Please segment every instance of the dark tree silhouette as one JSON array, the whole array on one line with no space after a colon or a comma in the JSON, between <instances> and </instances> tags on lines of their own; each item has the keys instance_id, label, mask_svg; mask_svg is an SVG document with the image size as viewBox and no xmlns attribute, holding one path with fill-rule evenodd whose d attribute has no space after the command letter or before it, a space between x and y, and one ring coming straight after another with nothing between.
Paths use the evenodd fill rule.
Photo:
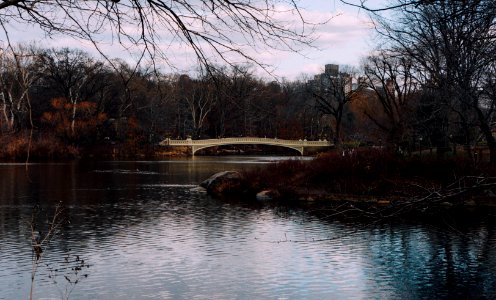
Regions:
<instances>
[{"instance_id":1,"label":"dark tree silhouette","mask_svg":"<svg viewBox=\"0 0 496 300\"><path fill-rule=\"evenodd\" d=\"M412 7L402 6L398 11L397 17L392 21L382 18L378 18L379 32L385 36L390 46L410 59L418 70L418 76L423 82L425 87L437 91L439 95L446 96L434 99L451 111L455 117L453 121L464 128L466 139L465 145L468 150L479 141L476 135L471 137L470 131L477 129L490 150L490 156L491 162L496 164L496 141L492 132L494 113L492 98L488 96L489 92L488 78L494 77L494 67L496 60L494 54L496 50L496 17L496 3L491 0L470 0L460 1L435 1ZM402 0L397 3L407 3Z\"/></svg>"},{"instance_id":2,"label":"dark tree silhouette","mask_svg":"<svg viewBox=\"0 0 496 300\"><path fill-rule=\"evenodd\" d=\"M325 73L318 75L318 79L311 81L310 91L316 103L316 108L324 115L329 115L334 119L333 124L333 140L336 145L341 144L341 130L344 112L345 112L349 102L351 101L356 92L352 87L353 73L355 73L351 68L347 68L344 72L339 72L339 67L333 72L327 69Z\"/></svg>"},{"instance_id":3,"label":"dark tree silhouette","mask_svg":"<svg viewBox=\"0 0 496 300\"><path fill-rule=\"evenodd\" d=\"M387 2L383 1L367 0L339 0L343 3L366 11L372 13L376 13L410 7L417 7L423 5L434 4L439 2L443 2L446 0L400 0ZM460 2L465 0L450 0L453 2Z\"/></svg>"},{"instance_id":4,"label":"dark tree silhouette","mask_svg":"<svg viewBox=\"0 0 496 300\"><path fill-rule=\"evenodd\" d=\"M415 77L414 68L410 59L391 52L383 51L382 52L368 57L364 62L363 66L367 85L374 93L382 111L380 116L374 114L372 111L366 110L364 112L379 128L387 134L387 141L390 146L399 147L407 138L408 128L411 124L412 111L414 111L413 104L415 96L419 88L419 84Z\"/></svg>"}]
</instances>

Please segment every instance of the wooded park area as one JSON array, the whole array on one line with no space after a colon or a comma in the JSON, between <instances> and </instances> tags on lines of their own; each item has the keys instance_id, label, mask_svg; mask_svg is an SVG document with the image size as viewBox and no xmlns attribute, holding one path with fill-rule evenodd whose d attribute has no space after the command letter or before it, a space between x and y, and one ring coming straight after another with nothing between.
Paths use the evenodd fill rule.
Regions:
<instances>
[{"instance_id":1,"label":"wooded park area","mask_svg":"<svg viewBox=\"0 0 496 300\"><path fill-rule=\"evenodd\" d=\"M123 2L97 1L93 4L85 3L7 1L0 7L6 39L0 55L1 138L3 145L1 157L13 159L25 158L30 148L32 154L41 158L78 157L81 149L99 145L113 144L132 153L148 145L155 145L164 138L257 136L277 137L289 139L331 139L339 146L363 144L389 147L399 153L411 153L434 147L440 155L462 146L466 155L475 160L474 149L481 146L489 151L489 160L496 163L496 141L494 137L494 108L496 101L496 46L495 27L496 3L488 0L453 1L414 1L398 0L389 6L375 7L368 1L341 1L368 11L376 27L381 46L364 58L360 67L350 68L336 74L325 72L315 77L304 77L294 81L267 79L256 76L253 67L265 67L256 57L247 55L242 46L222 33L222 29L230 26L247 40L265 41L264 47L280 47L298 52L296 45L311 45L312 36L294 27L286 27L275 18L276 3L261 2L258 6L242 2L238 6L230 2L205 1L199 6L188 5L188 1L172 1L172 7L163 2L137 1ZM132 65L104 54L99 60L77 49L44 49L28 45L11 45L5 25L7 19L11 21L35 23L48 32L57 31L91 41L100 50L97 38L104 27L113 28L118 36L142 50L142 58L149 57L151 63ZM193 48L199 60L198 70L189 75L174 72L162 74L157 67L158 53L167 54L157 49L160 25L181 37L187 46ZM194 16L199 20L204 16L229 15L229 20L204 26L205 33L197 31L194 24L182 22L186 16L173 13L179 11ZM69 19L74 10L95 18L95 23L82 23L80 19ZM210 45L223 60L220 64L214 63L206 53L205 45ZM120 25L137 23L143 30L139 33L122 31ZM232 53L243 56L249 64L233 64ZM60 8L66 13L50 22L46 19ZM301 11L296 2L283 2L297 12ZM162 22L154 23L138 16L161 18ZM303 14L297 14L302 24L317 26L306 21ZM165 21L171 19L176 23L167 28Z\"/></svg>"}]
</instances>

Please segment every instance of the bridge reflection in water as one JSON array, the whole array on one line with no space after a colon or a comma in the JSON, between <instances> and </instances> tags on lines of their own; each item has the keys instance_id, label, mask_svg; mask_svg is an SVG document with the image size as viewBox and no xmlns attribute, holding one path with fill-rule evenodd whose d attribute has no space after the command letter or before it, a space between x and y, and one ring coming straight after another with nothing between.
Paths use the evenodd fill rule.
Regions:
<instances>
[{"instance_id":1,"label":"bridge reflection in water","mask_svg":"<svg viewBox=\"0 0 496 300\"><path fill-rule=\"evenodd\" d=\"M170 146L191 147L193 156L198 151L202 149L218 146L229 145L263 145L278 146L293 149L297 151L303 156L306 148L316 148L331 147L335 145L327 140L321 141L293 140L251 137L238 137L236 138L226 138L212 139L194 140L190 138L183 140L174 140L168 138L159 143L163 146Z\"/></svg>"}]
</instances>

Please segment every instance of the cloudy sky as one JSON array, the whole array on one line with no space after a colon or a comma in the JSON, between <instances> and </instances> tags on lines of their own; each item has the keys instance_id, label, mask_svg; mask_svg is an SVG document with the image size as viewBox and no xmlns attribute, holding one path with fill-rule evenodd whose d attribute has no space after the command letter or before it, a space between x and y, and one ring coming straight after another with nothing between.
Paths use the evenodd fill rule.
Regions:
<instances>
[{"instance_id":1,"label":"cloudy sky","mask_svg":"<svg viewBox=\"0 0 496 300\"><path fill-rule=\"evenodd\" d=\"M358 66L361 57L367 54L373 48L373 31L366 13L355 8L346 6L337 0L301 0L299 3L302 7L306 19L312 22L319 22L330 19L330 21L318 28L316 33L318 38L314 45L319 49L306 48L300 54L280 51L263 51L256 54L256 58L261 58L263 62L272 65L276 76L294 80L305 74L312 75L321 72L324 65L328 63L353 65ZM96 52L89 43L64 36L56 36L48 40L40 30L23 25L11 24L9 29L11 38L16 42L22 42L27 43L35 41L42 47L67 47L84 49L96 56ZM169 47L166 53L179 70L187 70L192 68L194 62L188 54L189 49ZM109 57L119 57L132 62L132 55L121 50L118 44L108 42L101 47ZM258 74L264 76L263 72L257 70ZM166 66L163 71L167 72Z\"/></svg>"},{"instance_id":2,"label":"cloudy sky","mask_svg":"<svg viewBox=\"0 0 496 300\"><path fill-rule=\"evenodd\" d=\"M325 64L330 63L342 65L345 64L355 66L359 66L360 58L370 52L373 47L373 43L372 38L374 34L370 21L365 12L342 4L337 0L307 0L301 2L306 9L308 15L320 20L331 17L330 21L318 29L318 39L315 45L320 49L316 49L304 51L306 57L296 54L288 54L284 57L277 55L272 58L272 62L277 68L277 74L280 76L285 76L289 79L294 79L298 77L302 74L313 74L321 72Z\"/></svg>"}]
</instances>

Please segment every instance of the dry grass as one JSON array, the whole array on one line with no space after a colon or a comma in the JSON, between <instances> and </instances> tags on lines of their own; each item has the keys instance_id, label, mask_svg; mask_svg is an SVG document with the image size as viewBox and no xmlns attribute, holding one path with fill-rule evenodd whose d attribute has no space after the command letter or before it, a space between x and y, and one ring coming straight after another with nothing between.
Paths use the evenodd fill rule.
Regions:
<instances>
[{"instance_id":1,"label":"dry grass","mask_svg":"<svg viewBox=\"0 0 496 300\"><path fill-rule=\"evenodd\" d=\"M436 188L448 185L461 177L471 175L494 175L494 169L484 166L474 166L469 160L459 157L447 159L438 159L434 157L400 157L389 152L377 149L353 150L345 153L330 152L319 156L314 160L309 162L297 161L287 161L275 164L263 169L245 172L244 176L251 185L253 190L258 191L266 189L276 189L283 195L294 194L302 190L324 190L328 193L374 196L396 196L401 197L421 194L432 188Z\"/></svg>"},{"instance_id":2,"label":"dry grass","mask_svg":"<svg viewBox=\"0 0 496 300\"><path fill-rule=\"evenodd\" d=\"M69 159L74 158L79 156L79 149L75 146L63 144L56 136L46 134L40 135L34 134L30 137L30 132L22 132L14 134L0 136L0 143L5 146L0 149L0 158L6 160L11 160L13 161L26 159L29 151L29 158L35 160L46 160Z\"/></svg>"}]
</instances>

